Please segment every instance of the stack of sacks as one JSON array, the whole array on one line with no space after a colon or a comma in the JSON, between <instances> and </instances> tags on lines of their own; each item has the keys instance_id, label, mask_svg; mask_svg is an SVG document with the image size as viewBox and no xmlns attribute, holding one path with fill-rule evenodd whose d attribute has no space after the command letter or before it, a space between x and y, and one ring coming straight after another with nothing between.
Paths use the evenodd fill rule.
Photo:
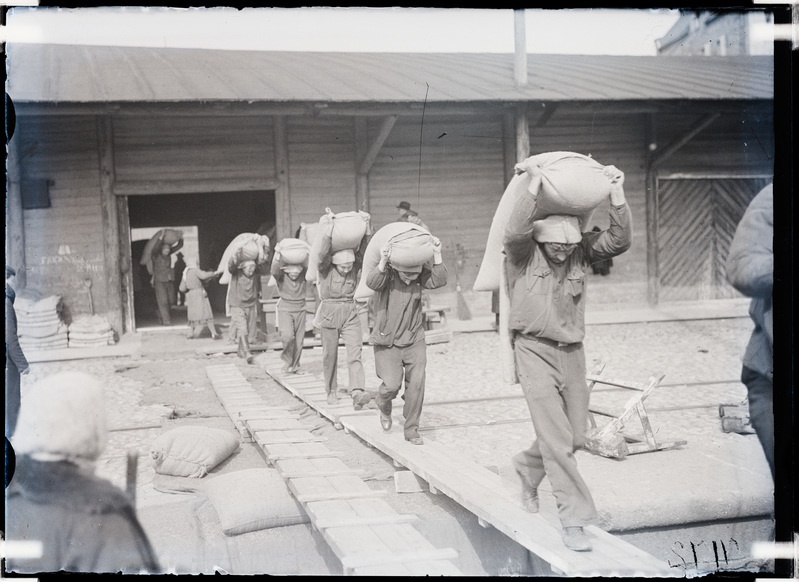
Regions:
<instances>
[{"instance_id":1,"label":"stack of sacks","mask_svg":"<svg viewBox=\"0 0 799 582\"><path fill-rule=\"evenodd\" d=\"M80 348L99 347L116 344L113 330L107 320L101 316L97 315L83 315L75 319L68 327L68 344L70 348Z\"/></svg>"},{"instance_id":2,"label":"stack of sacks","mask_svg":"<svg viewBox=\"0 0 799 582\"><path fill-rule=\"evenodd\" d=\"M354 298L359 301L366 301L375 292L367 286L366 282L369 275L379 264L381 256L381 249L385 244L390 246L389 264L398 268L413 268L427 264L432 266L434 251L431 234L424 227L408 222L394 222L386 225L379 229L370 240L365 251L361 277Z\"/></svg>"},{"instance_id":3,"label":"stack of sacks","mask_svg":"<svg viewBox=\"0 0 799 582\"><path fill-rule=\"evenodd\" d=\"M68 348L67 327L61 319L62 304L61 297L56 295L40 298L29 296L17 296L14 307L17 315L19 343L23 350L42 350Z\"/></svg>"},{"instance_id":4,"label":"stack of sacks","mask_svg":"<svg viewBox=\"0 0 799 582\"><path fill-rule=\"evenodd\" d=\"M578 217L583 233L587 229L593 211L610 195L611 183L610 178L604 174L605 167L588 156L571 152L548 152L529 157L515 167L523 173L514 176L507 187L497 207L490 229L483 260L473 287L474 291L495 291L499 289L500 267L503 256L503 241L506 228L517 200L526 197L537 197L535 219L542 219L554 214Z\"/></svg>"},{"instance_id":5,"label":"stack of sacks","mask_svg":"<svg viewBox=\"0 0 799 582\"><path fill-rule=\"evenodd\" d=\"M321 217L311 245L311 249L306 280L315 283L317 279L319 249L323 238L318 234L326 231L332 222L332 229L331 252L334 253L343 250L357 250L364 236L370 233L370 214L360 211L343 212L334 214L330 208L326 208L326 214Z\"/></svg>"}]
</instances>

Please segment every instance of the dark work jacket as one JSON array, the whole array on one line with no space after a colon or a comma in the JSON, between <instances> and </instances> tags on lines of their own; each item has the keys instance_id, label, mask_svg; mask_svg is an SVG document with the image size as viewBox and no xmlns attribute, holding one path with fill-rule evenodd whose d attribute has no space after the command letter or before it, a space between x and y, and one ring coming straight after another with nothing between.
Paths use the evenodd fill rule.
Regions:
<instances>
[{"instance_id":1,"label":"dark work jacket","mask_svg":"<svg viewBox=\"0 0 799 582\"><path fill-rule=\"evenodd\" d=\"M159 567L148 539L137 518L133 507L123 492L107 481L85 473L76 465L67 461L55 462L41 462L22 455L18 460L17 470L6 492L6 539L14 541L40 540L44 546L41 558L8 560L6 568L10 571L24 573L40 573L61 571L90 573L121 572L129 573L157 572Z\"/></svg>"}]
</instances>

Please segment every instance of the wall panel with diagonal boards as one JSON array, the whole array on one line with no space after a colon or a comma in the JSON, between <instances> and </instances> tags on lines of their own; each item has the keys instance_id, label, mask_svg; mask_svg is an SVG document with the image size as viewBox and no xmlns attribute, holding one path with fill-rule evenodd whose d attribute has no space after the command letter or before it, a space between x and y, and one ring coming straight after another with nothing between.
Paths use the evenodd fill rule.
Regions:
<instances>
[{"instance_id":1,"label":"wall panel with diagonal boards","mask_svg":"<svg viewBox=\"0 0 799 582\"><path fill-rule=\"evenodd\" d=\"M659 232L658 249L660 296L661 301L702 300L740 297L740 293L730 286L726 279L725 264L735 230L749 203L769 180L762 178L699 179L662 179L658 181Z\"/></svg>"}]
</instances>

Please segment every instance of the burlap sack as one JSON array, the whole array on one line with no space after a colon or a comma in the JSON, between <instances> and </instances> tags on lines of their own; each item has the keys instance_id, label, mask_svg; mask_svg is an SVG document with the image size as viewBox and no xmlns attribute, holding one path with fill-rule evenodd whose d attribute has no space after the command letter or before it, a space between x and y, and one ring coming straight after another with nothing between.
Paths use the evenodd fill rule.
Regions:
<instances>
[{"instance_id":1,"label":"burlap sack","mask_svg":"<svg viewBox=\"0 0 799 582\"><path fill-rule=\"evenodd\" d=\"M171 229L161 229L155 233L145 245L140 258L140 264L144 266L148 264L152 258L152 254L156 244L167 244L171 246L175 244L183 238L183 233L181 230ZM163 241L159 240L163 233Z\"/></svg>"},{"instance_id":2,"label":"burlap sack","mask_svg":"<svg viewBox=\"0 0 799 582\"><path fill-rule=\"evenodd\" d=\"M351 211L334 214L328 207L325 214L321 217L318 224L318 230L311 246L310 258L306 275L306 281L315 282L317 278L319 248L321 248L322 238L318 233L324 232L332 221L333 227L331 237L331 252L349 249L354 250L358 248L364 236L369 232L370 215L362 211Z\"/></svg>"},{"instance_id":3,"label":"burlap sack","mask_svg":"<svg viewBox=\"0 0 799 582\"><path fill-rule=\"evenodd\" d=\"M361 277L355 293L355 300L366 301L375 292L366 285L367 277L377 266L380 261L381 249L386 244L391 245L390 263L401 267L415 267L432 261L433 255L432 235L423 227L407 222L397 222L387 224L381 228L372 236L365 250Z\"/></svg>"},{"instance_id":4,"label":"burlap sack","mask_svg":"<svg viewBox=\"0 0 799 582\"><path fill-rule=\"evenodd\" d=\"M494 291L499 289L499 272L505 229L510 219L516 201L522 196L537 196L536 220L555 214L575 215L580 221L581 229L587 229L593 211L610 195L611 181L604 173L605 166L588 157L574 152L550 152L529 157L522 163L528 170L515 176L508 185L499 203L491 224L483 260L473 287L474 291Z\"/></svg>"},{"instance_id":5,"label":"burlap sack","mask_svg":"<svg viewBox=\"0 0 799 582\"><path fill-rule=\"evenodd\" d=\"M242 250L242 260L252 260L258 263L262 263L268 259L270 248L270 242L268 236L251 233L242 233L234 238L225 249L216 271L222 271L218 284L229 284L231 278L231 274L228 270L228 263L231 257L241 248Z\"/></svg>"},{"instance_id":6,"label":"burlap sack","mask_svg":"<svg viewBox=\"0 0 799 582\"><path fill-rule=\"evenodd\" d=\"M310 247L308 243L302 240L295 238L285 238L280 241L280 258L281 266L292 265L302 265L307 266L309 261Z\"/></svg>"}]
</instances>

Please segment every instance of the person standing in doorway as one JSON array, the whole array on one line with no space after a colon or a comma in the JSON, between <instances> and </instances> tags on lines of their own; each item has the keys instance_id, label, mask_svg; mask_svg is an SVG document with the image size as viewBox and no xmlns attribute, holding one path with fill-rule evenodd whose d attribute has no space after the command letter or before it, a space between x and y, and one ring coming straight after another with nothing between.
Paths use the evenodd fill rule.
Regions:
<instances>
[{"instance_id":1,"label":"person standing in doorway","mask_svg":"<svg viewBox=\"0 0 799 582\"><path fill-rule=\"evenodd\" d=\"M630 247L632 236L631 216L623 191L624 174L613 166L605 166L605 172L611 182L609 219L611 224L606 231L581 233L579 221L575 216L555 215L535 221L537 196L518 197L504 236L510 304L509 325L519 380L529 408L536 438L531 447L512 457L513 465L522 482L522 501L526 511L537 512L539 507L538 488L545 475L549 478L556 500L564 545L572 551L589 551L593 548L583 528L595 522L597 514L592 496L578 469L574 452L585 444L590 393L586 380L586 367L583 343L585 332L585 269L589 264L621 254Z\"/></svg>"},{"instance_id":2,"label":"person standing in doorway","mask_svg":"<svg viewBox=\"0 0 799 582\"><path fill-rule=\"evenodd\" d=\"M181 282L187 265L181 252L176 252L176 260L173 268L174 274L174 282ZM177 290L177 295L175 298L175 304L179 306L186 304L186 295L185 291L181 291L179 286Z\"/></svg>"},{"instance_id":3,"label":"person standing in doorway","mask_svg":"<svg viewBox=\"0 0 799 582\"><path fill-rule=\"evenodd\" d=\"M174 273L171 260L171 254L176 252L182 247L184 242L182 236L173 246L163 242L164 233L162 231L160 241L153 246L152 257L152 282L155 292L159 320L162 326L171 326L170 309L173 303L175 291Z\"/></svg>"},{"instance_id":4,"label":"person standing in doorway","mask_svg":"<svg viewBox=\"0 0 799 582\"><path fill-rule=\"evenodd\" d=\"M17 330L17 319L14 305L16 294L13 286L16 275L16 271L11 266L6 266L5 305L6 336L5 345L6 352L5 413L6 422L5 427L5 434L8 438L14 433L21 405L21 375L29 374L29 364L20 345Z\"/></svg>"},{"instance_id":5,"label":"person standing in doorway","mask_svg":"<svg viewBox=\"0 0 799 582\"><path fill-rule=\"evenodd\" d=\"M773 230L773 185L770 184L758 193L749 205L736 229L726 264L727 278L734 288L752 299L749 310L754 327L744 354L741 381L747 387L750 419L761 444L773 478L775 474L774 455L773 372L773 313L772 296L774 279Z\"/></svg>"},{"instance_id":6,"label":"person standing in doorway","mask_svg":"<svg viewBox=\"0 0 799 582\"><path fill-rule=\"evenodd\" d=\"M328 404L333 405L338 402L337 366L339 337L343 339L346 347L349 379L349 393L365 391L365 374L361 358L363 339L359 310L354 298L361 271L364 250L368 237L364 236L357 251L349 249L331 252L333 223L331 220L325 229L317 235L322 238L318 251L318 286L320 301L315 320L315 326L320 328L323 353L323 370Z\"/></svg>"}]
</instances>

